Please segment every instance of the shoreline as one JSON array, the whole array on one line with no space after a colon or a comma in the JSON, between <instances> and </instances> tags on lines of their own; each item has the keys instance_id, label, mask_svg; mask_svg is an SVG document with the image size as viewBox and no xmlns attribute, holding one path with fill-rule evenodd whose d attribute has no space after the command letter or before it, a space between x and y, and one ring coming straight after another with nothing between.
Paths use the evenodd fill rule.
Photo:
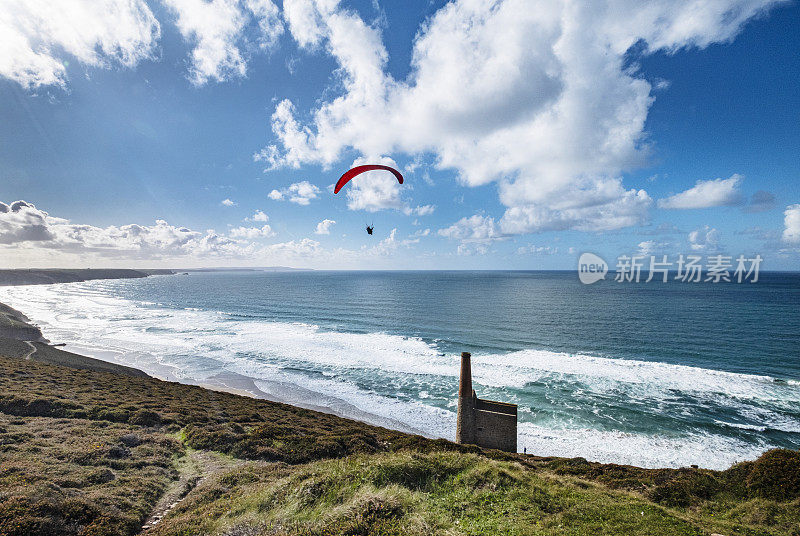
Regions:
<instances>
[{"instance_id":1,"label":"shoreline","mask_svg":"<svg viewBox=\"0 0 800 536\"><path fill-rule=\"evenodd\" d=\"M40 328L31 322L25 314L7 305L0 302L0 352L8 345L7 340L39 343L48 347L48 353L55 354L47 361L95 370L107 368L135 371L142 375L160 380L198 386L210 390L290 405L295 407L355 420L371 425L385 427L402 432L437 439L398 420L388 418L362 410L342 400L327 396L330 405L305 403L287 393L301 389L307 392L305 399L319 398L321 394L306 390L296 385L289 386L280 382L253 378L229 371L220 372L204 380L183 379L173 374L166 365L160 373L122 362L114 357L114 351L110 349L100 349L96 352L78 345L71 345L77 352L59 349L68 343L61 342L57 347L52 345L44 338ZM4 334L2 321L6 317L15 321L14 329ZM91 357L83 354L87 351L103 357ZM268 385L270 389L265 389L263 385ZM255 384L257 380L262 387Z\"/></svg>"},{"instance_id":2,"label":"shoreline","mask_svg":"<svg viewBox=\"0 0 800 536\"><path fill-rule=\"evenodd\" d=\"M422 519L424 529L413 534L461 534L458 528L467 527L469 533L506 535L508 525L531 529L527 532L562 534L566 523L571 534L642 534L739 534L742 526L750 533L775 536L797 532L796 510L800 494L800 452L778 448L724 470L658 468L591 462L586 459L507 453L421 437L255 397L260 386L241 376L219 375L199 386L140 377L109 374L107 370L77 370L0 353L0 445L4 473L0 519L13 521L9 536L63 534L71 536L82 534L264 534L265 523L275 519L299 530L286 534L382 534L386 519L403 533ZM326 514L321 523L309 524L322 510ZM79 356L97 364L106 362Z\"/></svg>"},{"instance_id":3,"label":"shoreline","mask_svg":"<svg viewBox=\"0 0 800 536\"><path fill-rule=\"evenodd\" d=\"M259 350L229 341L209 348L227 350L224 355L206 354L202 333L211 333L215 338L228 337L227 333L212 331L218 324L193 324L194 312L178 317L191 327L183 344L175 347L158 344L158 324L148 316L132 315L141 321L131 325L119 339L103 331L92 330L89 337L83 335L86 314L95 315L113 323L115 318L127 318L127 307L113 309L110 317L98 308L82 309L83 285L12 291L9 297L19 309L24 309L30 297L30 310L43 324L49 336L71 343L69 348L79 354L141 370L158 379L202 386L207 389L274 401L429 437L453 439L447 428L456 416L432 405L425 406L425 400L413 399L411 404L402 404L390 397L373 405L367 396L350 396L350 391L321 381L307 381L303 378L239 365L239 358L250 359L250 349L260 356ZM712 431L705 435L699 424L697 433L678 437L670 435L668 428L648 433L629 431L623 426L610 430L590 425L564 428L546 423L540 426L528 419L520 423L520 436L528 439L519 446L543 456L584 457L593 462L626 464L644 468L698 466L718 470L738 461L756 459L765 449L787 446L776 441L761 447L754 441L733 437L738 431ZM59 296L73 287L77 288L76 301L66 300L61 303ZM157 331L147 344L135 333ZM275 335L293 340L301 335L292 330ZM171 279L156 278L164 285L171 285ZM611 364L626 365L622 360L610 360ZM424 426L426 433L411 427ZM58 309L59 315L48 312L54 308ZM493 356L503 364L502 356ZM662 381L664 377L657 377L651 381ZM201 334L193 335L195 326ZM660 368L654 376L662 376ZM335 358L347 359L347 354Z\"/></svg>"}]
</instances>

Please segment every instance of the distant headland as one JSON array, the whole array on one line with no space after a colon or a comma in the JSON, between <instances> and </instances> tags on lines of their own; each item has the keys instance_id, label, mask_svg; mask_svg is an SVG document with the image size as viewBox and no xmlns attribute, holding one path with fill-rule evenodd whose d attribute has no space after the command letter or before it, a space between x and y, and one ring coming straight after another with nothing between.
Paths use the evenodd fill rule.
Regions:
<instances>
[{"instance_id":1,"label":"distant headland","mask_svg":"<svg viewBox=\"0 0 800 536\"><path fill-rule=\"evenodd\" d=\"M173 270L163 269L145 270L123 269L6 269L0 271L0 286L44 284L77 282L100 279L117 279L142 278L152 275L169 275L174 274Z\"/></svg>"},{"instance_id":2,"label":"distant headland","mask_svg":"<svg viewBox=\"0 0 800 536\"><path fill-rule=\"evenodd\" d=\"M96 269L91 268L83 269L0 269L0 286L27 285L66 283L103 279L121 279L142 278L154 275L169 275L184 274L192 272L215 272L248 271L278 272L291 271L309 271L305 269L280 266L272 266L268 267L220 267L169 269L108 269L104 268Z\"/></svg>"}]
</instances>

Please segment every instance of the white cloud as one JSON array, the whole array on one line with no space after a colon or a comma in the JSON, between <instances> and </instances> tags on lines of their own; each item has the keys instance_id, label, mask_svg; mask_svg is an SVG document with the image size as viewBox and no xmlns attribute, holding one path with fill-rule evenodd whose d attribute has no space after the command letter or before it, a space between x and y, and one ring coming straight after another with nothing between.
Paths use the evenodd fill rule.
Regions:
<instances>
[{"instance_id":1,"label":"white cloud","mask_svg":"<svg viewBox=\"0 0 800 536\"><path fill-rule=\"evenodd\" d=\"M381 241L375 246L371 249L371 253L379 255L388 255L400 245L397 239L397 229L394 227L387 237Z\"/></svg>"},{"instance_id":2,"label":"white cloud","mask_svg":"<svg viewBox=\"0 0 800 536\"><path fill-rule=\"evenodd\" d=\"M547 228L614 229L642 222L652 202L646 192L623 188L619 175L644 163L649 152L644 126L653 99L651 84L639 75L624 55L637 42L643 55L730 41L746 21L776 3L769 0L669 1L548 2L531 9L528 0L457 0L446 4L425 23L414 42L411 74L404 80L395 80L386 70L387 56L378 28L368 26L353 12L340 8L336 0L292 0L284 3L290 33L302 48L323 48L337 61L341 89L312 112L309 125L298 123L292 102L280 101L271 122L277 140L262 152L271 167L315 163L330 165L352 148L368 159L399 152L415 155L433 153L438 167L456 170L462 183L473 186L497 181L501 200L508 210L502 221L505 232L529 232Z\"/></svg>"},{"instance_id":3,"label":"white cloud","mask_svg":"<svg viewBox=\"0 0 800 536\"><path fill-rule=\"evenodd\" d=\"M256 22L259 28L256 42L263 50L273 46L284 29L277 6L269 0L163 0L177 15L176 24L183 38L193 44L189 77L192 83L199 86L211 81L221 82L231 78L246 76L247 64L242 50L247 44L243 33L248 24Z\"/></svg>"},{"instance_id":4,"label":"white cloud","mask_svg":"<svg viewBox=\"0 0 800 536\"><path fill-rule=\"evenodd\" d=\"M257 227L244 227L242 226L229 230L229 236L236 239L244 239L253 240L261 238L267 238L272 237L276 234L269 225L265 225L259 228Z\"/></svg>"},{"instance_id":5,"label":"white cloud","mask_svg":"<svg viewBox=\"0 0 800 536\"><path fill-rule=\"evenodd\" d=\"M707 225L703 227L690 232L688 236L691 249L695 251L699 251L712 252L717 250L719 246L720 233L715 228L711 228Z\"/></svg>"},{"instance_id":6,"label":"white cloud","mask_svg":"<svg viewBox=\"0 0 800 536\"><path fill-rule=\"evenodd\" d=\"M298 241L291 241L283 243L274 244L266 247L262 252L267 256L287 256L290 258L295 258L312 257L324 252L319 242L311 239L305 238Z\"/></svg>"},{"instance_id":7,"label":"white cloud","mask_svg":"<svg viewBox=\"0 0 800 536\"><path fill-rule=\"evenodd\" d=\"M13 244L25 242L40 242L54 240L55 236L49 227L46 213L37 210L34 206L23 201L17 201L8 205L0 202L0 244Z\"/></svg>"},{"instance_id":8,"label":"white cloud","mask_svg":"<svg viewBox=\"0 0 800 536\"><path fill-rule=\"evenodd\" d=\"M384 256L388 256L401 247L406 248L411 246L420 242L420 235L415 234L405 239L399 240L397 228L393 228L387 237L371 248L365 250L369 255Z\"/></svg>"},{"instance_id":9,"label":"white cloud","mask_svg":"<svg viewBox=\"0 0 800 536\"><path fill-rule=\"evenodd\" d=\"M506 238L500 231L493 218L476 214L470 217L464 217L449 227L439 230L438 234L449 239L462 241L462 245L470 243L474 243L485 244L494 241Z\"/></svg>"},{"instance_id":10,"label":"white cloud","mask_svg":"<svg viewBox=\"0 0 800 536\"><path fill-rule=\"evenodd\" d=\"M531 244L530 245L524 246L519 247L516 252L519 255L553 255L559 252L559 248L554 248L550 246L538 246Z\"/></svg>"},{"instance_id":11,"label":"white cloud","mask_svg":"<svg viewBox=\"0 0 800 536\"><path fill-rule=\"evenodd\" d=\"M269 217L262 211L260 210L256 210L252 217L249 218L249 220L257 222L265 222L269 221Z\"/></svg>"},{"instance_id":12,"label":"white cloud","mask_svg":"<svg viewBox=\"0 0 800 536\"><path fill-rule=\"evenodd\" d=\"M242 265L264 266L269 265L357 268L363 266L363 259L368 258L387 266L398 250L410 247L419 242L421 236L428 236L429 230L418 232L400 240L397 229L393 229L385 238L372 247L366 245L356 250L338 248L326 249L318 241L307 238L272 244L262 244L258 241L275 235L270 226L233 228L225 235L212 230L200 231L171 225L163 220L156 220L153 225L132 224L117 226L100 227L77 223L53 216L22 200L8 204L0 203L0 257L6 266L51 266L55 251L62 266L113 266L128 267L137 265L173 267L178 266L230 266L232 261Z\"/></svg>"},{"instance_id":13,"label":"white cloud","mask_svg":"<svg viewBox=\"0 0 800 536\"><path fill-rule=\"evenodd\" d=\"M411 234L410 237L413 238L425 237L430 235L430 230L431 229L427 228L423 230L418 230Z\"/></svg>"},{"instance_id":14,"label":"white cloud","mask_svg":"<svg viewBox=\"0 0 800 536\"><path fill-rule=\"evenodd\" d=\"M66 85L66 61L74 60L88 66L108 68L116 64L130 68L143 60L152 58L160 33L160 25L144 0L59 0L55 2L44 0L4 0L0 9L0 75L16 82L28 89L51 85L62 86Z\"/></svg>"},{"instance_id":15,"label":"white cloud","mask_svg":"<svg viewBox=\"0 0 800 536\"><path fill-rule=\"evenodd\" d=\"M653 204L645 190L624 190L619 180L609 180L581 192L576 190L569 196L562 199L553 199L548 205L532 204L509 207L499 223L504 233L512 234L573 229L590 232L607 231L640 224L646 221L649 207Z\"/></svg>"},{"instance_id":16,"label":"white cloud","mask_svg":"<svg viewBox=\"0 0 800 536\"><path fill-rule=\"evenodd\" d=\"M308 181L302 181L281 189L273 189L267 196L273 200L287 200L294 203L305 206L309 205L312 200L318 197L320 189Z\"/></svg>"},{"instance_id":17,"label":"white cloud","mask_svg":"<svg viewBox=\"0 0 800 536\"><path fill-rule=\"evenodd\" d=\"M650 240L646 241L638 243L639 255L647 256L655 252L657 244L654 240Z\"/></svg>"},{"instance_id":18,"label":"white cloud","mask_svg":"<svg viewBox=\"0 0 800 536\"><path fill-rule=\"evenodd\" d=\"M346 187L347 205L350 210L364 210L368 212L374 212L385 209L401 209L403 205L400 190L400 186L395 178L387 173L365 173L349 183Z\"/></svg>"},{"instance_id":19,"label":"white cloud","mask_svg":"<svg viewBox=\"0 0 800 536\"><path fill-rule=\"evenodd\" d=\"M403 209L403 213L408 216L414 215L417 216L424 216L429 215L434 213L435 209L435 205L422 205L414 208L410 207L406 207Z\"/></svg>"},{"instance_id":20,"label":"white cloud","mask_svg":"<svg viewBox=\"0 0 800 536\"><path fill-rule=\"evenodd\" d=\"M237 205L237 203L228 198L225 199L221 201L221 203L224 206L228 207L232 207Z\"/></svg>"},{"instance_id":21,"label":"white cloud","mask_svg":"<svg viewBox=\"0 0 800 536\"><path fill-rule=\"evenodd\" d=\"M485 243L463 243L458 245L457 250L457 254L461 256L465 256L484 255L489 252L489 244Z\"/></svg>"},{"instance_id":22,"label":"white cloud","mask_svg":"<svg viewBox=\"0 0 800 536\"><path fill-rule=\"evenodd\" d=\"M280 10L276 4L271 0L245 0L245 4L257 22L260 33L257 42L260 48L267 49L274 46L284 31Z\"/></svg>"},{"instance_id":23,"label":"white cloud","mask_svg":"<svg viewBox=\"0 0 800 536\"><path fill-rule=\"evenodd\" d=\"M18 201L8 205L0 203L0 246L17 250L37 248L73 253L94 254L105 257L111 256L144 259L196 256L247 256L255 250L253 244L243 244L239 241L219 235L212 230L201 232L182 227L175 227L162 220L156 220L155 224L150 226L134 224L103 227L72 223L68 220L52 216L29 203Z\"/></svg>"},{"instance_id":24,"label":"white cloud","mask_svg":"<svg viewBox=\"0 0 800 536\"><path fill-rule=\"evenodd\" d=\"M743 178L740 174L735 174L727 179L701 180L697 181L695 186L685 191L658 201L658 207L668 209L695 209L737 205L741 203L742 197L739 188Z\"/></svg>"},{"instance_id":25,"label":"white cloud","mask_svg":"<svg viewBox=\"0 0 800 536\"><path fill-rule=\"evenodd\" d=\"M643 241L638 244L637 255L648 257L657 254L661 255L668 254L670 250L674 249L674 245L670 242L660 242L652 239L650 240ZM700 231L694 231L698 233L696 236L701 236ZM698 248L693 247L694 250Z\"/></svg>"},{"instance_id":26,"label":"white cloud","mask_svg":"<svg viewBox=\"0 0 800 536\"><path fill-rule=\"evenodd\" d=\"M330 229L332 225L336 224L335 220L325 219L319 222L316 227L315 234L320 235L330 235Z\"/></svg>"},{"instance_id":27,"label":"white cloud","mask_svg":"<svg viewBox=\"0 0 800 536\"><path fill-rule=\"evenodd\" d=\"M784 212L784 222L785 228L782 234L783 241L792 244L800 244L800 204L795 204L788 206Z\"/></svg>"}]
</instances>

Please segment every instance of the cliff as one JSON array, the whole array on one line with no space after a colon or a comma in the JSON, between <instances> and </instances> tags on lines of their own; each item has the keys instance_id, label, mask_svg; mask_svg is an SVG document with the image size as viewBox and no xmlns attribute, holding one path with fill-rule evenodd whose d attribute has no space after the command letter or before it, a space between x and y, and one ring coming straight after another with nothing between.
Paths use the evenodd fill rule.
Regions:
<instances>
[{"instance_id":1,"label":"cliff","mask_svg":"<svg viewBox=\"0 0 800 536\"><path fill-rule=\"evenodd\" d=\"M0 303L0 337L25 341L31 341L48 342L44 338L39 328L29 323L29 319L22 313L4 304Z\"/></svg>"}]
</instances>

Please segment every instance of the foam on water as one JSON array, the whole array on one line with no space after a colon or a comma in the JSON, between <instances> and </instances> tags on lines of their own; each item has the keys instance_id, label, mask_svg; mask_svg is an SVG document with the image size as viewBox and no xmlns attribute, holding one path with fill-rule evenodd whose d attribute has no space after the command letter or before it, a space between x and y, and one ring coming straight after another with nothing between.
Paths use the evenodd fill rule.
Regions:
<instances>
[{"instance_id":1,"label":"foam on water","mask_svg":"<svg viewBox=\"0 0 800 536\"><path fill-rule=\"evenodd\" d=\"M328 330L309 323L267 321L192 307L170 308L151 302L129 300L113 295L101 281L44 286L6 287L0 299L23 312L41 326L46 337L99 357L138 367L157 377L200 383L225 371L252 378L257 386L269 394L279 386L281 399L307 406L325 406L338 413L437 437L452 437L455 431L454 398L459 364L456 355L443 355L435 341L384 333L354 333ZM800 433L800 421L796 410L800 400L800 386L795 382L775 382L771 377L719 371L680 365L528 349L509 353L474 355L473 374L485 397L520 403L519 448L536 455L581 456L590 460L632 464L646 467L698 465L711 468L724 468L736 461L753 458L776 444L762 432ZM642 420L655 417L674 424L674 428L645 431L631 425L624 412L634 412ZM538 405L558 408L548 413ZM706 419L704 427L695 423L695 419Z\"/></svg>"}]
</instances>

